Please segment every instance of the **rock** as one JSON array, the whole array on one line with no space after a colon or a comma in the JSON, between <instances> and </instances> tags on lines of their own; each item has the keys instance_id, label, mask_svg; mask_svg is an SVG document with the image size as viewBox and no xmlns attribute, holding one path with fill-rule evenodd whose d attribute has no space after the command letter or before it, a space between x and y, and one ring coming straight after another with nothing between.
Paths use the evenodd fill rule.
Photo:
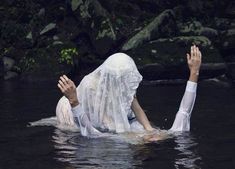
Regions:
<instances>
[{"instance_id":1,"label":"rock","mask_svg":"<svg viewBox=\"0 0 235 169\"><path fill-rule=\"evenodd\" d=\"M56 24L55 23L51 23L46 26L45 27L41 32L40 30L40 35L43 35L51 32L55 30L56 30Z\"/></svg>"},{"instance_id":2,"label":"rock","mask_svg":"<svg viewBox=\"0 0 235 169\"><path fill-rule=\"evenodd\" d=\"M202 63L200 71L200 79L207 79L211 78L218 77L225 74L227 71L227 65L224 63Z\"/></svg>"},{"instance_id":3,"label":"rock","mask_svg":"<svg viewBox=\"0 0 235 169\"><path fill-rule=\"evenodd\" d=\"M235 36L235 29L231 29L221 32L222 37L221 40L222 46L221 46L224 53L226 53L225 50L229 50L228 52L233 49L235 49L235 40L234 42Z\"/></svg>"},{"instance_id":4,"label":"rock","mask_svg":"<svg viewBox=\"0 0 235 169\"><path fill-rule=\"evenodd\" d=\"M95 26L96 28L92 33L92 43L95 49L95 51L98 55L103 56L105 56L112 48L113 45L114 47L115 42L117 39L116 34L114 30L113 26L109 19L103 18L103 16L100 20L102 21L100 22L95 22Z\"/></svg>"},{"instance_id":5,"label":"rock","mask_svg":"<svg viewBox=\"0 0 235 169\"><path fill-rule=\"evenodd\" d=\"M178 23L178 25L180 34L186 36L184 35L191 36L204 36L208 38L216 38L218 35L218 31L212 28L208 27L203 27L201 23L198 21L192 21L194 22Z\"/></svg>"},{"instance_id":6,"label":"rock","mask_svg":"<svg viewBox=\"0 0 235 169\"><path fill-rule=\"evenodd\" d=\"M203 27L200 31L199 36L204 36L208 38L214 38L218 37L218 31L212 28L207 27Z\"/></svg>"},{"instance_id":7,"label":"rock","mask_svg":"<svg viewBox=\"0 0 235 169\"><path fill-rule=\"evenodd\" d=\"M73 0L71 3L72 10L74 11L74 14L81 22L84 25L85 33L89 35L88 39L91 41L91 45L94 51L97 55L101 56L105 56L111 49L117 39L116 33L110 18L110 15L106 9L102 6L98 0L91 0L85 1ZM76 41L80 41L79 34L84 33L84 32L79 31L81 32L74 33L74 35L71 39Z\"/></svg>"},{"instance_id":8,"label":"rock","mask_svg":"<svg viewBox=\"0 0 235 169\"><path fill-rule=\"evenodd\" d=\"M26 39L28 39L32 40L33 39L32 36L32 32L29 32L26 37Z\"/></svg>"},{"instance_id":9,"label":"rock","mask_svg":"<svg viewBox=\"0 0 235 169\"><path fill-rule=\"evenodd\" d=\"M140 67L140 71L144 76L145 80L151 80L174 79L188 79L188 70L186 57L186 53L190 51L190 46L194 43L199 46L202 52L203 58L203 64L200 77L203 78L210 78L219 76L226 73L226 66L223 59L218 50L214 47L209 39L203 36L178 36L180 37L168 38L164 38L148 42L138 47L125 52L130 55Z\"/></svg>"},{"instance_id":10,"label":"rock","mask_svg":"<svg viewBox=\"0 0 235 169\"><path fill-rule=\"evenodd\" d=\"M71 3L71 7L73 11L78 11L80 15L83 19L87 18L91 18L97 16L95 17L99 16L108 17L109 14L108 13L102 6L98 0L88 0L83 2L82 0L72 0Z\"/></svg>"},{"instance_id":11,"label":"rock","mask_svg":"<svg viewBox=\"0 0 235 169\"><path fill-rule=\"evenodd\" d=\"M152 63L154 64L147 64L143 66L139 67L138 66L139 71L145 80L155 80L160 78L163 73L164 72L166 71L164 67L161 65L157 63Z\"/></svg>"},{"instance_id":12,"label":"rock","mask_svg":"<svg viewBox=\"0 0 235 169\"><path fill-rule=\"evenodd\" d=\"M7 71L4 76L4 80L7 80L12 79L18 76L19 75L15 72L11 71Z\"/></svg>"},{"instance_id":13,"label":"rock","mask_svg":"<svg viewBox=\"0 0 235 169\"><path fill-rule=\"evenodd\" d=\"M55 41L54 40L53 45L60 45L65 44L61 41Z\"/></svg>"},{"instance_id":14,"label":"rock","mask_svg":"<svg viewBox=\"0 0 235 169\"><path fill-rule=\"evenodd\" d=\"M149 80L151 81L156 80L183 79L187 80L189 75L189 71L187 65L188 64L181 65L167 66L163 66L157 63L153 64L147 64L139 68L140 73L142 74L145 80ZM200 73L200 79L208 79L218 77L225 74L227 70L227 67L225 63L202 63Z\"/></svg>"},{"instance_id":15,"label":"rock","mask_svg":"<svg viewBox=\"0 0 235 169\"><path fill-rule=\"evenodd\" d=\"M33 34L32 36L32 31L30 31L27 35L25 41L22 42L20 46L23 48L28 49L33 47L34 43Z\"/></svg>"},{"instance_id":16,"label":"rock","mask_svg":"<svg viewBox=\"0 0 235 169\"><path fill-rule=\"evenodd\" d=\"M78 6L84 2L81 0L72 0L71 3L71 7L73 11L77 10L77 8L80 7Z\"/></svg>"},{"instance_id":17,"label":"rock","mask_svg":"<svg viewBox=\"0 0 235 169\"><path fill-rule=\"evenodd\" d=\"M160 14L160 15L153 19L154 20L150 23L144 28L139 32L131 38L123 45L122 50L126 51L137 47L144 43L145 42L151 40L156 39L164 35L167 36L174 34L175 34L176 30L176 26L174 16L174 12L171 10L165 10L165 11Z\"/></svg>"},{"instance_id":18,"label":"rock","mask_svg":"<svg viewBox=\"0 0 235 169\"><path fill-rule=\"evenodd\" d=\"M45 8L41 8L38 13L38 16L41 17L45 16Z\"/></svg>"},{"instance_id":19,"label":"rock","mask_svg":"<svg viewBox=\"0 0 235 169\"><path fill-rule=\"evenodd\" d=\"M102 21L99 30L98 28L98 33L96 37L96 40L103 39L101 38L107 37L111 39L116 40L116 35L114 31L113 27L109 19L104 20Z\"/></svg>"},{"instance_id":20,"label":"rock","mask_svg":"<svg viewBox=\"0 0 235 169\"><path fill-rule=\"evenodd\" d=\"M136 48L126 52L127 53L134 58L134 59L138 65L143 65L151 63L158 63L164 66L172 66L186 64L186 53L189 52L190 46L194 43L199 46L202 51L203 57L203 62L210 63L217 63L224 62L218 50L212 45L210 40L208 38L201 36L179 36L181 37L177 37L166 39L160 39L146 43L142 45L138 48Z\"/></svg>"},{"instance_id":21,"label":"rock","mask_svg":"<svg viewBox=\"0 0 235 169\"><path fill-rule=\"evenodd\" d=\"M213 25L216 29L223 30L221 31L233 28L235 28L235 20L227 18L221 18L215 17Z\"/></svg>"},{"instance_id":22,"label":"rock","mask_svg":"<svg viewBox=\"0 0 235 169\"><path fill-rule=\"evenodd\" d=\"M11 58L7 57L3 57L4 70L5 72L10 71L13 67L15 63L15 60Z\"/></svg>"}]
</instances>

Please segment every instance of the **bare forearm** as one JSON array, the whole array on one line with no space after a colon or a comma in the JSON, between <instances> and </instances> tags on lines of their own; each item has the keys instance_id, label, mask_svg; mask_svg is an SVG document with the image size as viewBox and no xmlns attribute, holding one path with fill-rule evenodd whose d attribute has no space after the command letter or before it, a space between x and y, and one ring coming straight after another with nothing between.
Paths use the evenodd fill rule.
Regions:
<instances>
[{"instance_id":1,"label":"bare forearm","mask_svg":"<svg viewBox=\"0 0 235 169\"><path fill-rule=\"evenodd\" d=\"M140 106L137 99L135 98L132 103L132 109L134 112L138 121L142 124L145 129L150 131L153 130L152 126L151 126L149 121L145 113L141 107Z\"/></svg>"},{"instance_id":2,"label":"bare forearm","mask_svg":"<svg viewBox=\"0 0 235 169\"><path fill-rule=\"evenodd\" d=\"M191 81L197 83L198 81L199 71L190 71L189 81Z\"/></svg>"}]
</instances>

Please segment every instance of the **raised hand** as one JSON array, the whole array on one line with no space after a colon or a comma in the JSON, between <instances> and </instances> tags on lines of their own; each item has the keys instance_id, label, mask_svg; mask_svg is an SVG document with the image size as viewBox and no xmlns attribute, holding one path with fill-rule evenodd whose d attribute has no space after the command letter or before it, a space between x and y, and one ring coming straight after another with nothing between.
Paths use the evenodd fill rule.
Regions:
<instances>
[{"instance_id":1,"label":"raised hand","mask_svg":"<svg viewBox=\"0 0 235 169\"><path fill-rule=\"evenodd\" d=\"M201 60L202 56L200 51L198 47L196 45L192 45L194 46L191 46L191 54L188 54L187 52L187 60L188 66L190 70L190 79L188 80L192 81L197 82L200 68L201 64Z\"/></svg>"},{"instance_id":2,"label":"raised hand","mask_svg":"<svg viewBox=\"0 0 235 169\"><path fill-rule=\"evenodd\" d=\"M192 46L191 47L191 54L188 54L187 52L187 58L188 66L190 70L190 71L199 72L201 64L201 56L202 56L200 51L198 47L194 45Z\"/></svg>"},{"instance_id":3,"label":"raised hand","mask_svg":"<svg viewBox=\"0 0 235 169\"><path fill-rule=\"evenodd\" d=\"M78 100L77 95L76 87L73 81L69 79L66 75L62 75L64 76L60 76L60 80L59 80L57 85L58 87L64 95L69 101L72 107L74 107L78 105L79 104Z\"/></svg>"}]
</instances>

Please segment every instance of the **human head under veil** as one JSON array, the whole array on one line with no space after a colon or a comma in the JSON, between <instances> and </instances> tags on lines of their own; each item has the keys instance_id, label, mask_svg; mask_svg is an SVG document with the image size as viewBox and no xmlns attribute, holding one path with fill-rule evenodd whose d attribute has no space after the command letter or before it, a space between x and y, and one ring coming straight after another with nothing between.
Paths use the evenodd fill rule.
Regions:
<instances>
[{"instance_id":1,"label":"human head under veil","mask_svg":"<svg viewBox=\"0 0 235 169\"><path fill-rule=\"evenodd\" d=\"M136 66L132 58L127 55L123 53L116 53L107 58L104 63L91 73L84 77L81 82L77 88L77 92L81 114L86 114L88 119L93 127L98 130L102 132L106 131L118 133L123 132L130 131L134 130L129 121L129 119L134 117L134 114L131 109L131 105L135 94L138 87L142 79L142 77L138 71ZM74 124L72 116L71 108L68 102L64 96L59 102L57 106L57 118L60 123L69 125ZM82 135L88 135L86 127L81 125L82 122L80 120L80 127ZM139 124L139 128L143 127Z\"/></svg>"}]
</instances>

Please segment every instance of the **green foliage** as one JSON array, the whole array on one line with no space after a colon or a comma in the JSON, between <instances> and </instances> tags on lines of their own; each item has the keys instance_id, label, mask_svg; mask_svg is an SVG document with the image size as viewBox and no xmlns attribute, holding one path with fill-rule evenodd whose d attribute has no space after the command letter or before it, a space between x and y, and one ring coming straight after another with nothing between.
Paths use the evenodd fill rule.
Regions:
<instances>
[{"instance_id":1,"label":"green foliage","mask_svg":"<svg viewBox=\"0 0 235 169\"><path fill-rule=\"evenodd\" d=\"M35 69L35 68L37 64L34 58L30 57L25 57L25 56L21 58L19 63L19 67L16 68L18 69L22 72L27 72Z\"/></svg>"},{"instance_id":2,"label":"green foliage","mask_svg":"<svg viewBox=\"0 0 235 169\"><path fill-rule=\"evenodd\" d=\"M60 55L59 62L61 63L65 63L69 65L73 65L74 64L73 60L73 56L74 58L77 54L78 56L78 52L76 48L66 48L68 49L63 49L60 51Z\"/></svg>"}]
</instances>

